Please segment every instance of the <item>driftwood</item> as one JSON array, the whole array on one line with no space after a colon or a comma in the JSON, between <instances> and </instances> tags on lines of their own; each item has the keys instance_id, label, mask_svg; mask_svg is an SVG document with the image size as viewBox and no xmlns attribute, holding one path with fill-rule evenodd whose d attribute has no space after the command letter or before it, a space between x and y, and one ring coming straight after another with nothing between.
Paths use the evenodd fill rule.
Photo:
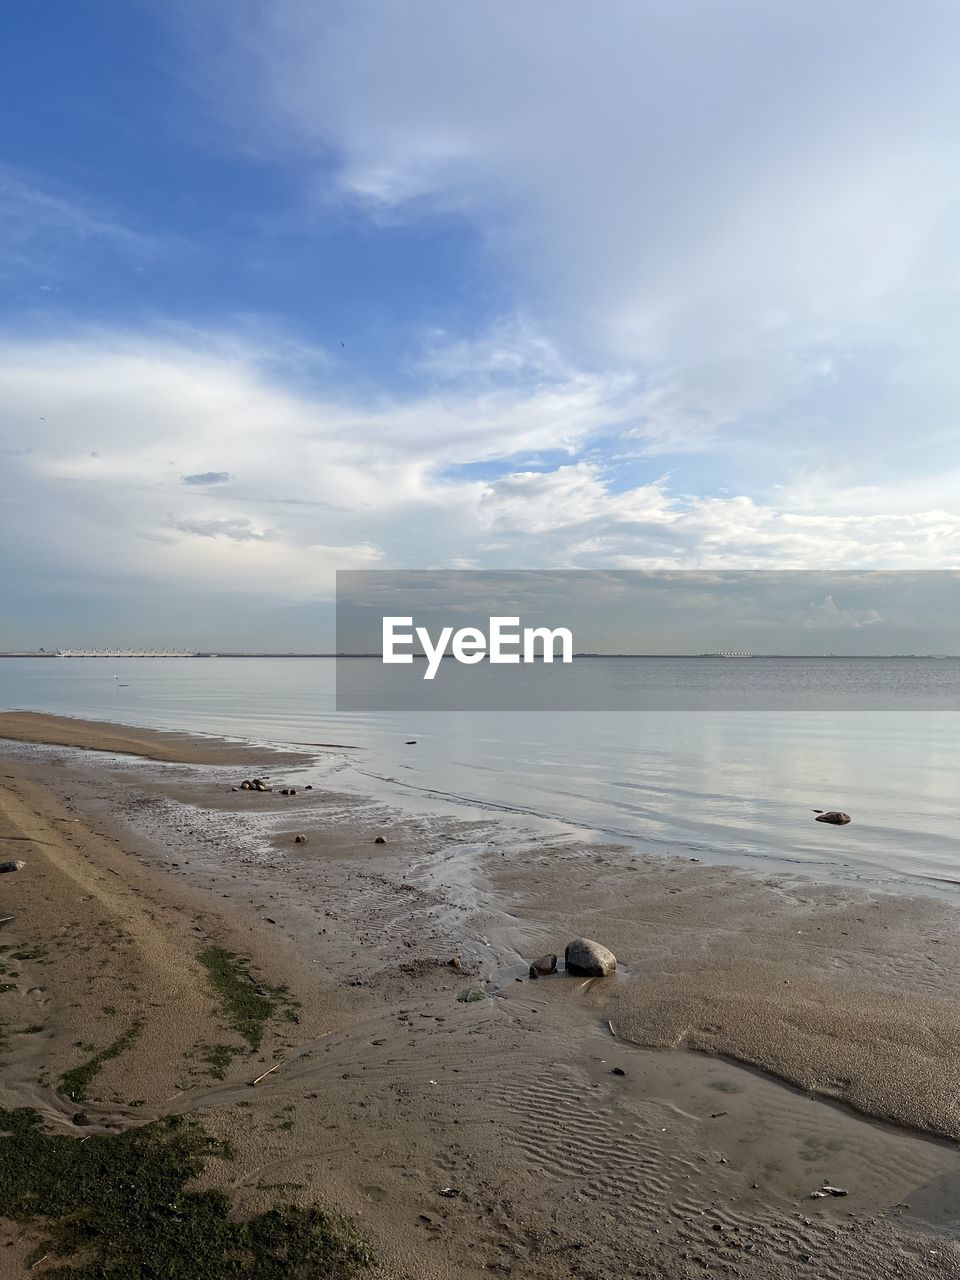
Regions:
<instances>
[{"instance_id":1,"label":"driftwood","mask_svg":"<svg viewBox=\"0 0 960 1280\"><path fill-rule=\"evenodd\" d=\"M283 1059L252 1081L252 1085L256 1085L283 1065Z\"/></svg>"},{"instance_id":2,"label":"driftwood","mask_svg":"<svg viewBox=\"0 0 960 1280\"><path fill-rule=\"evenodd\" d=\"M0 862L0 873L18 871L25 867L25 862L18 860L9 860Z\"/></svg>"}]
</instances>

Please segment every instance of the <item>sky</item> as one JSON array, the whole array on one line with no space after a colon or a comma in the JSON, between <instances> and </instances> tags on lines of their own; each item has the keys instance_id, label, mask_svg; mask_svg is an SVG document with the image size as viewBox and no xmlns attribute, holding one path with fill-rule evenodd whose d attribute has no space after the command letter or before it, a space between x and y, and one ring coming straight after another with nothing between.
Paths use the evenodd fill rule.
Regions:
<instances>
[{"instance_id":1,"label":"sky","mask_svg":"<svg viewBox=\"0 0 960 1280\"><path fill-rule=\"evenodd\" d=\"M0 28L0 531L3 556L0 648L136 644L313 650L330 645L336 569L949 569L960 565L960 130L960 84L955 65L960 13L950 0L771 3L767 0L526 0L523 5L462 0L47 0L4 7Z\"/></svg>"}]
</instances>

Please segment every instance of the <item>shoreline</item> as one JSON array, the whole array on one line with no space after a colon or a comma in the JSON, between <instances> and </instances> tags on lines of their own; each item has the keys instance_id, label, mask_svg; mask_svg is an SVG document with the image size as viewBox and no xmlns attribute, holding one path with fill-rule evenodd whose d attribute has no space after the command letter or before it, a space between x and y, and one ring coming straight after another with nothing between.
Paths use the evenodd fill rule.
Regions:
<instances>
[{"instance_id":1,"label":"shoreline","mask_svg":"<svg viewBox=\"0 0 960 1280\"><path fill-rule=\"evenodd\" d=\"M252 765L263 761L266 755L275 765L290 765L309 760L309 753L282 749L267 751L250 744L230 741L222 737L192 734L187 732L146 728L34 711L0 711L0 739L28 744L70 747L78 750L128 755L154 761L179 764Z\"/></svg>"},{"instance_id":2,"label":"shoreline","mask_svg":"<svg viewBox=\"0 0 960 1280\"><path fill-rule=\"evenodd\" d=\"M122 1128L157 1113L198 1112L239 1146L239 1166L222 1174L246 1203L268 1203L249 1173L266 1152L284 1177L355 1215L386 1249L383 1275L487 1275L493 1263L522 1275L584 1275L639 1259L665 1277L691 1275L684 1251L719 1264L732 1251L747 1277L792 1276L808 1254L834 1274L826 1254L842 1231L851 1264L837 1276L871 1275L872 1258L903 1255L920 1277L960 1262L947 1207L960 1182L956 1147L883 1127L809 1097L812 1091L942 1136L960 1134L952 1079L934 1050L956 1061L949 975L960 969L960 947L946 907L793 884L723 868L635 856L622 849L500 829L496 820L415 819L363 798L317 790L293 798L232 792L239 779L233 757L217 759L211 739L195 765L123 759L37 744L45 728L34 722L30 744L1 743L3 821L21 831L26 870L3 878L0 891L25 894L42 866L43 894L1 930L21 951L46 950L23 964L23 1009L39 987L49 998L34 1014L48 1024L39 1045L19 1034L4 1076L5 1102L30 1099L61 1126L71 1126L69 1106L55 1082L77 1065L76 1039L102 1050L139 1016L142 1038L99 1066L85 1108L96 1126ZM300 1003L296 1022L271 1021L255 1054L225 1029L197 955L212 944L242 955L267 988L286 987ZM530 958L580 933L612 945L622 964L617 978L580 986L565 976L520 983ZM807 1062L799 1093L722 1056L731 1036L739 1060L788 1080L790 1062ZM822 1178L850 1181L850 1197L836 1203L808 1198ZM218 1081L197 1044L237 1048ZM276 757L269 768L291 782L307 758ZM134 963L145 965L141 996L121 991ZM155 735L95 725L98 741ZM913 938L937 958L904 958L903 940ZM893 1205L927 1205L913 1225ZM100 985L80 991L85 956ZM76 884L91 890L92 905L77 913ZM855 1071L837 1044L853 1032ZM924 1058L908 1057L919 1030L927 1036ZM462 1190L454 1205L437 1198L447 1184ZM544 1243L570 1250L538 1261ZM280 1062L259 1087L249 1080ZM865 1045L881 1060L861 1063Z\"/></svg>"}]
</instances>

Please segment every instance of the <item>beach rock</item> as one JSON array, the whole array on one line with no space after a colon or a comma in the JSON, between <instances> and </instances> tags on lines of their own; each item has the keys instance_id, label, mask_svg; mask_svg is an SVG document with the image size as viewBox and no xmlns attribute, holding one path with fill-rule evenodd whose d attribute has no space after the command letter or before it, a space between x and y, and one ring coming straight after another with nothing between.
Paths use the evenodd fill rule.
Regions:
<instances>
[{"instance_id":1,"label":"beach rock","mask_svg":"<svg viewBox=\"0 0 960 1280\"><path fill-rule=\"evenodd\" d=\"M249 780L244 780L240 785L240 789L247 791L253 789L253 783Z\"/></svg>"},{"instance_id":2,"label":"beach rock","mask_svg":"<svg viewBox=\"0 0 960 1280\"><path fill-rule=\"evenodd\" d=\"M382 835L378 835L373 842L376 844L384 844L386 843L385 839Z\"/></svg>"},{"instance_id":3,"label":"beach rock","mask_svg":"<svg viewBox=\"0 0 960 1280\"><path fill-rule=\"evenodd\" d=\"M312 784L307 784L304 788L304 790L309 791L307 790L312 790L313 788Z\"/></svg>"},{"instance_id":4,"label":"beach rock","mask_svg":"<svg viewBox=\"0 0 960 1280\"><path fill-rule=\"evenodd\" d=\"M306 836L303 834L296 834L294 841L295 844L306 844Z\"/></svg>"},{"instance_id":5,"label":"beach rock","mask_svg":"<svg viewBox=\"0 0 960 1280\"><path fill-rule=\"evenodd\" d=\"M837 825L845 825L850 823L851 819L849 815L840 811L828 811L830 812L821 813L816 816L815 821Z\"/></svg>"},{"instance_id":6,"label":"beach rock","mask_svg":"<svg viewBox=\"0 0 960 1280\"><path fill-rule=\"evenodd\" d=\"M531 962L529 970L529 975L531 979L536 979L540 977L556 973L557 969L558 958L555 953L546 954Z\"/></svg>"},{"instance_id":7,"label":"beach rock","mask_svg":"<svg viewBox=\"0 0 960 1280\"><path fill-rule=\"evenodd\" d=\"M565 965L567 972L577 975L588 976L607 976L615 970L617 963L615 955L607 948L595 941L581 938L575 940L568 944L565 950Z\"/></svg>"},{"instance_id":8,"label":"beach rock","mask_svg":"<svg viewBox=\"0 0 960 1280\"><path fill-rule=\"evenodd\" d=\"M25 861L15 860L0 862L0 873L13 872L23 869L26 865Z\"/></svg>"}]
</instances>

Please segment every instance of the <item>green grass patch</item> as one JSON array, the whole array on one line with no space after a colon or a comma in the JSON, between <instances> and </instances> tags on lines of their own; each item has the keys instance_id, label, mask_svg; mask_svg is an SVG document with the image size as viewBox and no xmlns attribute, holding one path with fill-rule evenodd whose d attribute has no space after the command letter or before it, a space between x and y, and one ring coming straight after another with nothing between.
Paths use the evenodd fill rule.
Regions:
<instances>
[{"instance_id":1,"label":"green grass patch","mask_svg":"<svg viewBox=\"0 0 960 1280\"><path fill-rule=\"evenodd\" d=\"M0 1111L0 1202L5 1217L21 1223L36 1222L46 1234L27 1265L47 1256L46 1271L64 1280L280 1280L353 1280L374 1258L349 1220L315 1206L281 1205L240 1221L224 1193L189 1186L203 1173L208 1159L224 1153L196 1121L175 1117L116 1134L91 1134L83 1139L44 1132L35 1110Z\"/></svg>"},{"instance_id":2,"label":"green grass patch","mask_svg":"<svg viewBox=\"0 0 960 1280\"><path fill-rule=\"evenodd\" d=\"M245 1051L239 1047L220 1043L214 1044L202 1044L198 1047L197 1054L198 1060L205 1064L209 1075L218 1080L223 1080L234 1058Z\"/></svg>"},{"instance_id":3,"label":"green grass patch","mask_svg":"<svg viewBox=\"0 0 960 1280\"><path fill-rule=\"evenodd\" d=\"M45 947L40 945L36 945L31 947L26 947L15 950L10 953L12 959L20 961L30 961L44 959L47 955L47 951Z\"/></svg>"},{"instance_id":4,"label":"green grass patch","mask_svg":"<svg viewBox=\"0 0 960 1280\"><path fill-rule=\"evenodd\" d=\"M85 1099L91 1083L105 1062L117 1057L131 1047L140 1033L142 1024L136 1022L110 1044L82 1063L63 1074L60 1079L58 1086L61 1093L75 1101L81 1101Z\"/></svg>"},{"instance_id":5,"label":"green grass patch","mask_svg":"<svg viewBox=\"0 0 960 1280\"><path fill-rule=\"evenodd\" d=\"M266 1025L278 1012L295 1021L297 1004L285 987L272 987L257 980L250 972L245 960L222 947L210 946L201 951L198 958L207 972L209 982L220 1004L229 1026L246 1040L252 1050L259 1050Z\"/></svg>"}]
</instances>

